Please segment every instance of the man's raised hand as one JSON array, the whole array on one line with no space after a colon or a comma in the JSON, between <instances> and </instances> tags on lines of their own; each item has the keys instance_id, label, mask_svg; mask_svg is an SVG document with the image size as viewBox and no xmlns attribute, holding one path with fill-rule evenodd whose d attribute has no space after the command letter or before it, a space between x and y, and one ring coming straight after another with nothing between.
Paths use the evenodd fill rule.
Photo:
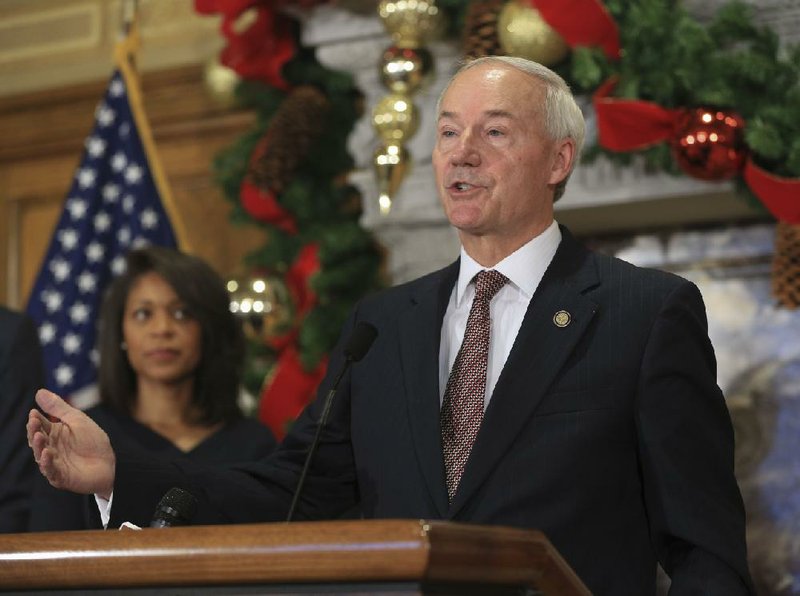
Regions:
<instances>
[{"instance_id":1,"label":"man's raised hand","mask_svg":"<svg viewBox=\"0 0 800 596\"><path fill-rule=\"evenodd\" d=\"M30 412L27 425L28 443L41 472L54 487L82 494L95 494L108 499L113 489L115 472L115 455L107 434L91 419L79 410L69 405L57 395L41 388L36 395L36 402L45 414L35 409Z\"/></svg>"}]
</instances>

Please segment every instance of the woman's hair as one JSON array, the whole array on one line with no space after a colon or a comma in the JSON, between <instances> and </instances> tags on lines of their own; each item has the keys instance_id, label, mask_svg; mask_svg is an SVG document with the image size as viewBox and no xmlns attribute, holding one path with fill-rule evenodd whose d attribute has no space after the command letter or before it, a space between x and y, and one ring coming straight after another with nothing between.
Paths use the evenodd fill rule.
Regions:
<instances>
[{"instance_id":1,"label":"woman's hair","mask_svg":"<svg viewBox=\"0 0 800 596\"><path fill-rule=\"evenodd\" d=\"M201 357L194 374L192 405L198 423L211 424L232 420L241 416L237 401L244 357L244 336L240 323L229 309L229 298L224 282L207 263L198 258L167 248L151 246L130 251L126 258L126 270L112 282L105 295L100 316L98 346L100 355L99 376L99 389L101 401L126 414L132 414L137 392L137 379L123 347L122 323L128 296L132 287L141 276L152 272L163 278L186 305L189 315L200 324L201 332Z\"/></svg>"}]
</instances>

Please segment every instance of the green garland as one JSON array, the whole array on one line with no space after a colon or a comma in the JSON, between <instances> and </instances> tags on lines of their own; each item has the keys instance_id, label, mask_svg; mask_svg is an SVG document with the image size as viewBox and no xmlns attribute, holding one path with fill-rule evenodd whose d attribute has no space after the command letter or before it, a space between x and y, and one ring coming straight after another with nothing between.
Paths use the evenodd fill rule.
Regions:
<instances>
[{"instance_id":1,"label":"green garland","mask_svg":"<svg viewBox=\"0 0 800 596\"><path fill-rule=\"evenodd\" d=\"M290 234L270 224L255 220L240 204L240 186L249 170L252 153L287 94L259 82L243 81L237 86L236 93L239 104L255 111L257 118L254 127L216 157L214 165L217 180L233 207L231 218L234 223L255 225L264 229L266 240L263 246L245 257L245 264L251 270L285 274L301 249L311 243L317 244L320 269L308 282L316 295L315 305L299 322L297 341L301 362L306 370L312 370L333 347L349 311L359 298L382 285L379 274L380 254L375 240L358 222L361 212L361 198L358 189L342 180L355 165L345 146L350 132L359 116L360 95L348 75L326 69L317 62L311 50L302 48L283 70L283 76L291 86L312 85L323 91L331 106L325 128L277 200L296 222L297 234ZM258 394L265 375L274 363L276 352L262 342L251 342L245 381L248 391Z\"/></svg>"}]
</instances>

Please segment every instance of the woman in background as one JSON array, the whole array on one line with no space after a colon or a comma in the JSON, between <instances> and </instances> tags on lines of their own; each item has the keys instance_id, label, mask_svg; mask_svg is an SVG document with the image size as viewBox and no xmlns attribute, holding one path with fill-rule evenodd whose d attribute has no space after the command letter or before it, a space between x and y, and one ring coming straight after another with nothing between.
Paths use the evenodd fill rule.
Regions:
<instances>
[{"instance_id":1,"label":"woman in background","mask_svg":"<svg viewBox=\"0 0 800 596\"><path fill-rule=\"evenodd\" d=\"M239 323L229 309L229 299L223 280L202 260L161 246L132 250L127 257L127 271L112 282L104 300L100 318L98 345L100 355L99 374L100 404L86 411L108 434L116 448L145 450L157 457L174 459L178 456L209 463L240 463L257 460L271 452L276 443L270 430L258 422L243 416L237 402L244 355L244 337ZM52 489L40 475L34 493L30 529L35 531L98 528L102 526L92 498Z\"/></svg>"}]
</instances>

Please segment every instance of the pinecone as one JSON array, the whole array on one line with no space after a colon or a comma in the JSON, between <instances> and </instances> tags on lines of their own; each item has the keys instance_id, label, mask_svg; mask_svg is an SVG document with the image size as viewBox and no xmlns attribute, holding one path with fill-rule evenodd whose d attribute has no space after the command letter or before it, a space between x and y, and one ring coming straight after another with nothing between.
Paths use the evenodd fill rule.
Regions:
<instances>
[{"instance_id":1,"label":"pinecone","mask_svg":"<svg viewBox=\"0 0 800 596\"><path fill-rule=\"evenodd\" d=\"M500 45L497 29L497 25L499 14L507 0L475 0L469 4L465 17L463 36L463 53L466 60L491 55L503 55L504 53Z\"/></svg>"},{"instance_id":2,"label":"pinecone","mask_svg":"<svg viewBox=\"0 0 800 596\"><path fill-rule=\"evenodd\" d=\"M773 259L772 274L772 290L780 305L789 308L794 309L800 306L800 225L794 225L783 222L779 222L776 227L775 255Z\"/></svg>"},{"instance_id":3,"label":"pinecone","mask_svg":"<svg viewBox=\"0 0 800 596\"><path fill-rule=\"evenodd\" d=\"M271 120L264 136L259 143L257 151L262 153L256 155L249 173L254 184L260 188L269 190L276 194L281 193L290 182L297 168L307 156L311 148L320 135L330 111L330 103L321 91L311 86L301 86L292 91L276 111Z\"/></svg>"}]
</instances>

